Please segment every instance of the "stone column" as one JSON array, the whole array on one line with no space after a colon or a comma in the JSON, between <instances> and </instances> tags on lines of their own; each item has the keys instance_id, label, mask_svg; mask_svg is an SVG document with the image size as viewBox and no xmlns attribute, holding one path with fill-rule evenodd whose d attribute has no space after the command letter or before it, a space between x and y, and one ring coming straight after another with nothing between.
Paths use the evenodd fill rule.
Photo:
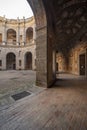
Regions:
<instances>
[{"instance_id":1,"label":"stone column","mask_svg":"<svg viewBox=\"0 0 87 130\"><path fill-rule=\"evenodd\" d=\"M36 55L35 57L35 52L33 50L32 55L32 70L35 70L35 61Z\"/></svg>"},{"instance_id":2,"label":"stone column","mask_svg":"<svg viewBox=\"0 0 87 130\"><path fill-rule=\"evenodd\" d=\"M6 32L7 34L6 29L6 19L4 15L3 20L3 34L2 41L3 43L1 44L5 45L7 42L7 36Z\"/></svg>"},{"instance_id":3,"label":"stone column","mask_svg":"<svg viewBox=\"0 0 87 130\"><path fill-rule=\"evenodd\" d=\"M26 38L25 25L25 17L23 17L24 22L23 25L23 45L27 44L26 43Z\"/></svg>"},{"instance_id":4,"label":"stone column","mask_svg":"<svg viewBox=\"0 0 87 130\"><path fill-rule=\"evenodd\" d=\"M46 41L47 35L47 30L46 32L47 28L45 25L44 27L42 27L36 28L37 33L36 44L36 85L39 86L43 87L47 87L47 39Z\"/></svg>"},{"instance_id":5,"label":"stone column","mask_svg":"<svg viewBox=\"0 0 87 130\"><path fill-rule=\"evenodd\" d=\"M52 86L54 82L56 77L55 74L55 59L56 61L55 56L55 51L52 50L54 50L53 47L54 49L53 44L54 46L55 42L52 36L51 35L49 30L48 30L47 43L48 41L47 46L47 73L48 71L47 76L47 84L48 82L47 86L48 84L47 88L48 87Z\"/></svg>"},{"instance_id":6,"label":"stone column","mask_svg":"<svg viewBox=\"0 0 87 130\"><path fill-rule=\"evenodd\" d=\"M50 43L52 42L49 40L47 40L47 26L43 26L43 27L36 28L37 33L36 44L36 84L37 86L46 87L50 87L53 83L55 79L54 80L53 73L53 64L52 66L53 61L53 57L52 53L53 55L52 45Z\"/></svg>"},{"instance_id":7,"label":"stone column","mask_svg":"<svg viewBox=\"0 0 87 130\"><path fill-rule=\"evenodd\" d=\"M34 53L33 60L33 70L36 70L36 49L34 49Z\"/></svg>"},{"instance_id":8,"label":"stone column","mask_svg":"<svg viewBox=\"0 0 87 130\"><path fill-rule=\"evenodd\" d=\"M36 22L36 84L37 86L46 87L50 87L52 84L54 80L53 78L53 74L52 61L53 60L52 57L52 45L50 44L52 41L51 39L49 42L48 34L49 34L48 30L49 31L47 27L48 25L46 17L47 18L46 12L44 8L44 3L45 5L46 1L43 2L42 0L27 0L30 4L33 10Z\"/></svg>"},{"instance_id":9,"label":"stone column","mask_svg":"<svg viewBox=\"0 0 87 130\"><path fill-rule=\"evenodd\" d=\"M21 44L20 43L20 21L18 16L17 21L17 33L16 37L17 41L17 45Z\"/></svg>"}]
</instances>

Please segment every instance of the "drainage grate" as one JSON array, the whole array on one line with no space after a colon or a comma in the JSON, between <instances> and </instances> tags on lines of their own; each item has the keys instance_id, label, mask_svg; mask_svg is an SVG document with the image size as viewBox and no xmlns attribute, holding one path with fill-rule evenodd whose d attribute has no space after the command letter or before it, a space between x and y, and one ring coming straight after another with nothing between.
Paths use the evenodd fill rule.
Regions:
<instances>
[{"instance_id":1,"label":"drainage grate","mask_svg":"<svg viewBox=\"0 0 87 130\"><path fill-rule=\"evenodd\" d=\"M22 92L11 96L15 101L25 97L31 95L31 93L26 91L24 91Z\"/></svg>"}]
</instances>

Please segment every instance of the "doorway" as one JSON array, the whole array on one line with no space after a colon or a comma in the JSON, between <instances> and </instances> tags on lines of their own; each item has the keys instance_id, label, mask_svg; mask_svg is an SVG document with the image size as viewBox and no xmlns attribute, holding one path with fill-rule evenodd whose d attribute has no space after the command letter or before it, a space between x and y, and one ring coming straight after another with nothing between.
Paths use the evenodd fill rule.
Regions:
<instances>
[{"instance_id":1,"label":"doorway","mask_svg":"<svg viewBox=\"0 0 87 130\"><path fill-rule=\"evenodd\" d=\"M15 70L16 68L16 57L14 53L8 53L6 57L6 69L9 70Z\"/></svg>"},{"instance_id":2,"label":"doorway","mask_svg":"<svg viewBox=\"0 0 87 130\"><path fill-rule=\"evenodd\" d=\"M85 67L86 69L85 63L86 65L86 59L85 61L86 57L85 53L80 55L79 56L79 65L80 71L80 75L85 75L85 70L86 72Z\"/></svg>"},{"instance_id":3,"label":"doorway","mask_svg":"<svg viewBox=\"0 0 87 130\"><path fill-rule=\"evenodd\" d=\"M25 69L28 70L32 70L32 53L31 52L27 52L25 55Z\"/></svg>"}]
</instances>

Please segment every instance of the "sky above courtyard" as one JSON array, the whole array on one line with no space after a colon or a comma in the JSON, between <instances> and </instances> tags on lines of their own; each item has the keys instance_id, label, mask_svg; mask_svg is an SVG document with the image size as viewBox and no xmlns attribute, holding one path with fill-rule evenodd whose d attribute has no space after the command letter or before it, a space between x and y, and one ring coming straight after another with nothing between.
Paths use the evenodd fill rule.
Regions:
<instances>
[{"instance_id":1,"label":"sky above courtyard","mask_svg":"<svg viewBox=\"0 0 87 130\"><path fill-rule=\"evenodd\" d=\"M22 19L24 15L25 18L28 18L34 15L33 14L33 13L31 9L29 4L28 4L27 0L0 0L0 16L4 16L4 14L6 18L13 19L17 19L18 16L21 20Z\"/></svg>"}]
</instances>

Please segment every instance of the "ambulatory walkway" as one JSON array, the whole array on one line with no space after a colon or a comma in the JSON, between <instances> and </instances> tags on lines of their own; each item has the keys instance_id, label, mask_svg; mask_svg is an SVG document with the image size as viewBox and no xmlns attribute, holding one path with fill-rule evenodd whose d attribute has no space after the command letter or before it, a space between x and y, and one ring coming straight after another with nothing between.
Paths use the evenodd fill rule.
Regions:
<instances>
[{"instance_id":1,"label":"ambulatory walkway","mask_svg":"<svg viewBox=\"0 0 87 130\"><path fill-rule=\"evenodd\" d=\"M60 77L56 83L53 87L48 89L44 89L40 92L32 96L28 96L20 100L14 102L14 103L7 107L3 108L0 112L0 130L87 130L87 80L80 77L77 78L71 75L66 74L64 75L60 75ZM67 78L71 76L72 78ZM64 77L65 75L65 79Z\"/></svg>"}]
</instances>

